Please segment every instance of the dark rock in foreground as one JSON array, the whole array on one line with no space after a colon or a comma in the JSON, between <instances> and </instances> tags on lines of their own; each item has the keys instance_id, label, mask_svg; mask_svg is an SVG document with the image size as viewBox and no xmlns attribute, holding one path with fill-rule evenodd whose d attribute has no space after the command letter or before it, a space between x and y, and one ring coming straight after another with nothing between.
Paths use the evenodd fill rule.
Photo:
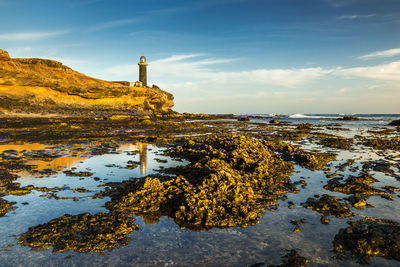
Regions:
<instances>
[{"instance_id":1,"label":"dark rock in foreground","mask_svg":"<svg viewBox=\"0 0 400 267\"><path fill-rule=\"evenodd\" d=\"M354 222L349 222L350 226L344 229L341 229L335 237L333 241L334 251L338 254L342 254L347 251L359 257L359 262L362 264L367 264L372 257L383 257L387 259L393 259L400 262L400 228L399 223L388 220L368 218Z\"/></svg>"}]
</instances>

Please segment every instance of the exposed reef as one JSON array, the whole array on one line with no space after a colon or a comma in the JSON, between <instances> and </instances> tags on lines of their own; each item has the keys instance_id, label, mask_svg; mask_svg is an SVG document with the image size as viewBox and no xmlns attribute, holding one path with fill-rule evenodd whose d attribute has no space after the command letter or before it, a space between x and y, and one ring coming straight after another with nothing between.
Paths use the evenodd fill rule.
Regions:
<instances>
[{"instance_id":1,"label":"exposed reef","mask_svg":"<svg viewBox=\"0 0 400 267\"><path fill-rule=\"evenodd\" d=\"M354 222L349 222L350 226L344 229L341 229L335 237L333 241L334 251L343 257L346 251L347 251L358 257L361 264L365 264L369 263L372 257L383 257L387 259L393 259L400 262L400 227L398 223L393 221L373 218L368 218Z\"/></svg>"},{"instance_id":2,"label":"exposed reef","mask_svg":"<svg viewBox=\"0 0 400 267\"><path fill-rule=\"evenodd\" d=\"M360 118L353 116L344 116L337 119L338 120L351 121L360 120Z\"/></svg>"},{"instance_id":3,"label":"exposed reef","mask_svg":"<svg viewBox=\"0 0 400 267\"><path fill-rule=\"evenodd\" d=\"M128 214L111 212L107 213L101 212L94 215L87 213L72 216L67 214L58 218L52 220L47 223L30 228L27 232L20 235L18 243L25 246L28 246L35 250L43 250L48 249L51 245L53 248L53 252L62 252L72 250L79 252L98 252L102 253L106 250L111 250L129 243L130 239L127 235L133 231L139 229L139 226L133 224L134 219Z\"/></svg>"},{"instance_id":4,"label":"exposed reef","mask_svg":"<svg viewBox=\"0 0 400 267\"><path fill-rule=\"evenodd\" d=\"M288 253L283 256L282 257L282 263L278 265L270 265L272 264L267 265L266 263L262 262L256 263L249 266L252 267L306 267L309 261L308 259L300 255L297 251L292 249L293 250L286 250L287 252Z\"/></svg>"},{"instance_id":5,"label":"exposed reef","mask_svg":"<svg viewBox=\"0 0 400 267\"><path fill-rule=\"evenodd\" d=\"M46 223L35 226L28 219L13 234L19 244L28 247L9 246L6 253L24 253L35 258L35 252L28 252L27 247L36 250L51 249L55 252L71 251L89 253L107 253L106 256L80 256L76 253L68 252L68 263L80 262L81 258L94 259L124 255L120 263L142 265L155 254L161 256L150 263L156 265L173 258L172 264L190 264L207 255L206 265L240 265L267 266L269 262L282 266L305 266L309 260L290 250L284 259L280 261L282 249L299 247L313 265L344 264L331 257L333 237L351 216L354 221L376 212L395 221L397 209L399 192L398 183L399 153L362 146L367 139L374 139L376 135L389 142L398 138L395 127L371 127L355 136L337 123L330 125L284 123L275 124L239 121L236 115L168 114L102 114L98 116L55 118L48 117L0 118L0 136L3 147L0 156L0 215L5 223L37 207L36 196L45 203L67 204L57 218L44 213ZM374 223L360 223L353 235L337 235L334 245L339 257L351 253L362 259L370 246L375 256L388 254L391 244L396 244L397 226L381 221ZM383 234L388 241L375 252L376 239L367 237L369 233L360 231L363 227L374 231L383 227L396 226L394 231ZM46 187L42 182L48 174L68 182ZM142 165L138 143L146 143L147 163ZM88 211L100 202L107 212L74 214ZM91 164L90 156L105 155L105 160L99 164ZM77 166L62 164L57 167L53 163L73 158ZM195 231L213 230L200 234L179 230L176 226ZM151 174L145 178L139 173L144 165ZM396 253L390 255L392 262L378 259L377 263L393 263ZM71 205L81 205L83 211L70 210ZM194 254L178 249L193 246ZM196 242L188 243L187 236L196 236ZM62 253L51 258L63 260L66 255ZM339 161L333 162L335 155L326 151L335 151ZM30 185L33 176L39 184ZM373 206L366 201L376 205L376 209L362 209ZM315 223L315 215L324 225ZM354 264L354 260L350 259L344 263ZM176 239L176 233L185 233ZM114 250L129 244L128 248ZM382 196L384 200L369 196ZM220 231L215 228L231 228ZM138 252L129 255L128 250Z\"/></svg>"},{"instance_id":6,"label":"exposed reef","mask_svg":"<svg viewBox=\"0 0 400 267\"><path fill-rule=\"evenodd\" d=\"M0 217L5 217L8 212L13 210L17 208L13 206L11 202L8 201L1 198L0 199Z\"/></svg>"},{"instance_id":7,"label":"exposed reef","mask_svg":"<svg viewBox=\"0 0 400 267\"><path fill-rule=\"evenodd\" d=\"M256 224L264 210L273 210L277 208L277 200L289 192L297 192L296 183L291 183L289 176L293 169L293 164L281 158L293 160L310 168L320 168L330 160L330 156L305 151L284 143L258 140L238 135L228 135L219 137L215 136L198 139L194 138L186 139L182 145L174 147L167 154L190 161L188 165L163 170L164 173L178 175L174 178L162 177L150 177L132 180L118 184L111 185L115 188L107 193L114 200L107 203L106 207L111 210L128 210L149 220L158 221L161 216L171 216L180 227L195 230L239 226L243 227Z\"/></svg>"},{"instance_id":8,"label":"exposed reef","mask_svg":"<svg viewBox=\"0 0 400 267\"><path fill-rule=\"evenodd\" d=\"M400 126L400 120L395 120L391 121L388 125L393 126Z\"/></svg>"},{"instance_id":9,"label":"exposed reef","mask_svg":"<svg viewBox=\"0 0 400 267\"><path fill-rule=\"evenodd\" d=\"M351 211L351 207L348 204L340 202L336 197L325 194L318 198L309 198L303 205L307 208L314 210L324 215L333 215L338 218L344 218L349 217L357 215Z\"/></svg>"},{"instance_id":10,"label":"exposed reef","mask_svg":"<svg viewBox=\"0 0 400 267\"><path fill-rule=\"evenodd\" d=\"M372 183L378 182L378 180L369 175L364 173L357 177L351 176L344 181L344 183L340 183L341 178L334 178L328 181L328 184L324 186L324 189L335 192L340 192L346 194L350 194L354 195L358 197L364 197L368 196L377 195L387 198L390 198L390 194L387 192L371 186Z\"/></svg>"},{"instance_id":11,"label":"exposed reef","mask_svg":"<svg viewBox=\"0 0 400 267\"><path fill-rule=\"evenodd\" d=\"M395 137L393 138L364 138L362 142L363 142L363 146L364 145L375 148L375 149L386 150L391 150L400 151L400 139L399 137Z\"/></svg>"},{"instance_id":12,"label":"exposed reef","mask_svg":"<svg viewBox=\"0 0 400 267\"><path fill-rule=\"evenodd\" d=\"M322 138L319 143L325 146L333 148L337 148L341 149L348 150L352 148L353 141L352 139L348 139L341 137L325 137L327 138Z\"/></svg>"},{"instance_id":13,"label":"exposed reef","mask_svg":"<svg viewBox=\"0 0 400 267\"><path fill-rule=\"evenodd\" d=\"M6 51L0 49L0 111L9 114L50 114L87 116L88 112L108 114L154 113L163 113L170 112L173 105L173 96L155 86L148 88L126 86L118 82L111 82L92 78L77 72L57 61L36 58L26 59L10 58Z\"/></svg>"}]
</instances>

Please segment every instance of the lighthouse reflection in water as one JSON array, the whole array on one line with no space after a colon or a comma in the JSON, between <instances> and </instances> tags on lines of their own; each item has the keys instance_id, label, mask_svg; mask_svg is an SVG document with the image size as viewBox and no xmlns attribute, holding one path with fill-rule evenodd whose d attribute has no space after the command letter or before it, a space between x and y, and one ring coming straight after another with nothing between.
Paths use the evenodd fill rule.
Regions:
<instances>
[{"instance_id":1,"label":"lighthouse reflection in water","mask_svg":"<svg viewBox=\"0 0 400 267\"><path fill-rule=\"evenodd\" d=\"M147 171L147 152L148 146L147 148L147 143L135 143L137 144L132 144L124 145L119 148L119 150L124 151L138 151L139 156L140 168L140 172L141 176L145 176Z\"/></svg>"}]
</instances>

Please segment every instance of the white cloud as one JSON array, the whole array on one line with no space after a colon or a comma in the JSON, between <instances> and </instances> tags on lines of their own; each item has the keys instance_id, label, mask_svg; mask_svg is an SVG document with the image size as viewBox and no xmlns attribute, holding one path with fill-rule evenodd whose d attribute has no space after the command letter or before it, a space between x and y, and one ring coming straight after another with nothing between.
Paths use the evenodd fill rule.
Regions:
<instances>
[{"instance_id":1,"label":"white cloud","mask_svg":"<svg viewBox=\"0 0 400 267\"><path fill-rule=\"evenodd\" d=\"M203 54L185 54L181 55L173 55L169 57L162 59L160 59L154 62L162 63L175 62L193 58L203 56Z\"/></svg>"},{"instance_id":2,"label":"white cloud","mask_svg":"<svg viewBox=\"0 0 400 267\"><path fill-rule=\"evenodd\" d=\"M95 32L113 28L131 24L132 24L137 22L141 20L137 18L131 18L127 19L124 19L112 21L110 21L93 26L87 29L87 32Z\"/></svg>"},{"instance_id":3,"label":"white cloud","mask_svg":"<svg viewBox=\"0 0 400 267\"><path fill-rule=\"evenodd\" d=\"M330 72L330 70L325 70L321 68L304 68L300 69L261 69L248 71L238 72L222 72L210 73L211 82L220 84L224 83L229 84L232 86L237 85L242 85L250 84L259 86L266 85L271 85L287 87L294 88L305 84L324 76Z\"/></svg>"},{"instance_id":4,"label":"white cloud","mask_svg":"<svg viewBox=\"0 0 400 267\"><path fill-rule=\"evenodd\" d=\"M358 57L359 59L368 60L368 59L381 58L392 57L400 55L400 48L395 48L393 49L386 50L382 51L379 51L368 54Z\"/></svg>"},{"instance_id":5,"label":"white cloud","mask_svg":"<svg viewBox=\"0 0 400 267\"><path fill-rule=\"evenodd\" d=\"M321 78L335 77L350 78L359 78L392 81L400 81L400 61L396 61L386 64L365 67L345 68L323 68L319 67L283 69L258 69L246 71L234 71L230 72L222 71L218 71L214 68L219 64L230 63L240 59L230 59L206 58L201 54L184 54L182 55L175 55L150 62L149 69L154 80L172 82L175 84L196 83L213 89L226 88L244 87L249 84L256 86L278 86L290 88L295 88L306 85ZM112 77L112 79L126 79L130 77L136 77L138 68L136 64L127 64L125 65L114 66L104 70L104 77Z\"/></svg>"},{"instance_id":6,"label":"white cloud","mask_svg":"<svg viewBox=\"0 0 400 267\"><path fill-rule=\"evenodd\" d=\"M55 32L24 32L14 33L0 34L0 40L3 41L29 41L43 39L52 37L65 34L69 31L57 31Z\"/></svg>"},{"instance_id":7,"label":"white cloud","mask_svg":"<svg viewBox=\"0 0 400 267\"><path fill-rule=\"evenodd\" d=\"M400 81L400 61L397 61L386 64L366 67L360 67L343 69L339 68L334 71L333 74L338 76L342 76L350 78L355 78L353 77L372 79L391 81Z\"/></svg>"},{"instance_id":8,"label":"white cloud","mask_svg":"<svg viewBox=\"0 0 400 267\"><path fill-rule=\"evenodd\" d=\"M164 89L174 94L175 98L176 110L192 112L232 112L245 113L292 112L296 113L303 112L319 113L324 112L366 112L373 106L375 112L393 112L396 108L397 96L400 96L400 87L398 82L400 78L400 60L386 64L348 68L329 68L315 67L284 69L257 69L245 71L219 71L217 64L228 63L239 59L208 58L201 54L184 54L182 55L174 55L149 62L149 83L154 82ZM111 67L104 72L103 79L125 80L130 77L136 79L138 75L138 67L135 63ZM367 87L378 83L380 87L373 91ZM339 102L343 106L338 106Z\"/></svg>"},{"instance_id":9,"label":"white cloud","mask_svg":"<svg viewBox=\"0 0 400 267\"><path fill-rule=\"evenodd\" d=\"M350 19L348 20L362 19L374 17L377 15L373 14L363 15L359 14L355 14L351 15L344 15L337 18L342 19Z\"/></svg>"},{"instance_id":10,"label":"white cloud","mask_svg":"<svg viewBox=\"0 0 400 267\"><path fill-rule=\"evenodd\" d=\"M173 55L169 57L149 62L151 71L153 77L159 77L159 80L165 80L164 78L169 80L173 77L181 79L186 79L191 81L194 79L208 79L212 78L213 72L211 68L213 65L232 62L238 59L205 59L191 60L203 56L202 54L183 54L181 55ZM114 77L114 79L123 79L127 77L136 77L137 69L138 68L136 64L127 64L123 65L115 66L109 68L104 71L104 75L110 75Z\"/></svg>"}]
</instances>

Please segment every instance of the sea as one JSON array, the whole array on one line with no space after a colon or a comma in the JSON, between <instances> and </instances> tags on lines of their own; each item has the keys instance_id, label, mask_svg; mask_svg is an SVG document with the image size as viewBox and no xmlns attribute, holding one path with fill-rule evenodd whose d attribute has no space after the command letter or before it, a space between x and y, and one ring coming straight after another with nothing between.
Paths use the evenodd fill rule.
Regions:
<instances>
[{"instance_id":1,"label":"sea","mask_svg":"<svg viewBox=\"0 0 400 267\"><path fill-rule=\"evenodd\" d=\"M273 119L275 119L281 122L284 122L296 124L307 123L313 124L328 125L334 124L351 127L361 128L368 127L379 127L388 125L388 123L394 120L400 119L400 114L304 114L299 113L295 114L289 114L285 115L279 114L247 114L247 116L252 116L252 122L258 122L263 123L268 122ZM350 116L359 118L359 120L344 121L339 119L345 116Z\"/></svg>"}]
</instances>

